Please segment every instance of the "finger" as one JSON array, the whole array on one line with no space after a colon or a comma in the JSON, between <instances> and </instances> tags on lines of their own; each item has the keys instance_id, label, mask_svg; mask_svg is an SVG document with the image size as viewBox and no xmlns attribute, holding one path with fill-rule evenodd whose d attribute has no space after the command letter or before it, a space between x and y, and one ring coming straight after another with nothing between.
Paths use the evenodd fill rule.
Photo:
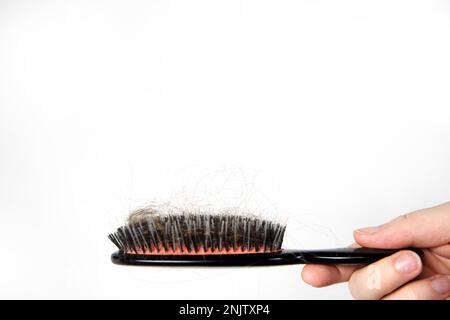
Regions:
<instances>
[{"instance_id":1,"label":"finger","mask_svg":"<svg viewBox=\"0 0 450 320\"><path fill-rule=\"evenodd\" d=\"M322 287L330 285L337 283L348 281L352 273L361 266L330 265L326 265L312 264L304 267L301 274L303 280L312 286L317 287ZM357 243L353 243L347 247L358 247Z\"/></svg>"},{"instance_id":2,"label":"finger","mask_svg":"<svg viewBox=\"0 0 450 320\"><path fill-rule=\"evenodd\" d=\"M437 274L450 274L450 265L446 266L445 260L444 262L441 257L434 252L434 248L429 249L423 249L423 253L422 262L423 266L421 274L419 275L417 279L425 279L433 276Z\"/></svg>"},{"instance_id":3,"label":"finger","mask_svg":"<svg viewBox=\"0 0 450 320\"><path fill-rule=\"evenodd\" d=\"M301 274L304 281L312 286L317 287L322 287L341 282L348 281L351 275L357 268L356 266L343 266L321 265L311 265L313 264L304 266Z\"/></svg>"},{"instance_id":4,"label":"finger","mask_svg":"<svg viewBox=\"0 0 450 320\"><path fill-rule=\"evenodd\" d=\"M420 247L434 247L450 243L450 202L442 205L413 212L399 217L390 222L377 227L365 228L354 231L354 237L357 243L365 247L388 248L399 248L411 246Z\"/></svg>"},{"instance_id":5,"label":"finger","mask_svg":"<svg viewBox=\"0 0 450 320\"><path fill-rule=\"evenodd\" d=\"M424 263L433 274L445 274L450 275L450 257L448 254L447 249L450 249L450 245L446 245L441 247L426 249L423 250L424 256L422 259ZM431 275L429 273L428 276L424 275L424 279L425 278Z\"/></svg>"},{"instance_id":6,"label":"finger","mask_svg":"<svg viewBox=\"0 0 450 320\"><path fill-rule=\"evenodd\" d=\"M431 248L430 251L434 254L446 259L450 259L450 243L448 244L437 247Z\"/></svg>"},{"instance_id":7,"label":"finger","mask_svg":"<svg viewBox=\"0 0 450 320\"><path fill-rule=\"evenodd\" d=\"M389 300L400 300L398 299L407 300L443 300L449 298L450 294L450 277L438 275L430 278L414 281L387 295L382 299Z\"/></svg>"},{"instance_id":8,"label":"finger","mask_svg":"<svg viewBox=\"0 0 450 320\"><path fill-rule=\"evenodd\" d=\"M351 276L349 280L349 288L353 297L357 299L379 299L395 290L415 278L421 273L422 267L422 263L419 256L414 251L402 250L392 255L375 262L370 265L355 271Z\"/></svg>"}]
</instances>

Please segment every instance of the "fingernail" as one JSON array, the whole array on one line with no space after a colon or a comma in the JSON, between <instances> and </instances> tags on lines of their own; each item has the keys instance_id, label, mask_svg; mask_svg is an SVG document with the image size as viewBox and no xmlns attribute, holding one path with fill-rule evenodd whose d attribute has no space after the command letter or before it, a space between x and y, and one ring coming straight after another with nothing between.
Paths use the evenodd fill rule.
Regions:
<instances>
[{"instance_id":1,"label":"fingernail","mask_svg":"<svg viewBox=\"0 0 450 320\"><path fill-rule=\"evenodd\" d=\"M407 274L412 272L416 270L418 268L419 264L418 259L416 255L412 253L402 253L395 261L394 266L395 268L398 272Z\"/></svg>"},{"instance_id":2,"label":"fingernail","mask_svg":"<svg viewBox=\"0 0 450 320\"><path fill-rule=\"evenodd\" d=\"M444 294L449 292L450 290L450 277L445 276L441 276L436 278L431 281L431 286L433 290L440 294Z\"/></svg>"},{"instance_id":3,"label":"fingernail","mask_svg":"<svg viewBox=\"0 0 450 320\"><path fill-rule=\"evenodd\" d=\"M357 233L366 234L372 234L376 233L379 229L379 227L366 227L368 228L363 228L356 230Z\"/></svg>"}]
</instances>

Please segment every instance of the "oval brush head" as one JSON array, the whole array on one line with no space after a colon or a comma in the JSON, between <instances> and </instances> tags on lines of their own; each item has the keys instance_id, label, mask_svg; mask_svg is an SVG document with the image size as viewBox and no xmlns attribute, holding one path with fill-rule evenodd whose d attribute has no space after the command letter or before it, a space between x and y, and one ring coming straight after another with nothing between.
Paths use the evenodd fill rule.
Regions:
<instances>
[{"instance_id":1,"label":"oval brush head","mask_svg":"<svg viewBox=\"0 0 450 320\"><path fill-rule=\"evenodd\" d=\"M237 214L230 210L212 214L206 213L185 211L181 210L177 212L161 212L153 208L143 208L130 215L126 224L109 235L109 239L125 254L147 256L198 255L196 256L215 255L243 254L270 253L280 251L285 230L285 225L252 215Z\"/></svg>"}]
</instances>

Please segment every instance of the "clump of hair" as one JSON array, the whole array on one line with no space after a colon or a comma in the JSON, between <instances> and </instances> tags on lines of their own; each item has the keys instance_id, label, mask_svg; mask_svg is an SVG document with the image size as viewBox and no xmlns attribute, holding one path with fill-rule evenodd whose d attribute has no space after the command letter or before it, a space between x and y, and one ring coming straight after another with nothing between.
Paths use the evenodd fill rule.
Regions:
<instances>
[{"instance_id":1,"label":"clump of hair","mask_svg":"<svg viewBox=\"0 0 450 320\"><path fill-rule=\"evenodd\" d=\"M107 237L123 252L131 254L214 254L263 253L280 251L286 226L278 222L262 218L238 208L231 208L216 210L201 208L183 208L168 206L158 206L154 205L138 209L130 214L124 226L119 228Z\"/></svg>"}]
</instances>

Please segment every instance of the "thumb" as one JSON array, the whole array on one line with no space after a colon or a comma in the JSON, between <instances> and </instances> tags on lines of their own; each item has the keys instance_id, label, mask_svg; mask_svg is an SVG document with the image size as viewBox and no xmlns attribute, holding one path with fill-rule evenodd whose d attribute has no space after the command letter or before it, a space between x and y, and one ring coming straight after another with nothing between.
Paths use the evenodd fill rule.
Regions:
<instances>
[{"instance_id":1,"label":"thumb","mask_svg":"<svg viewBox=\"0 0 450 320\"><path fill-rule=\"evenodd\" d=\"M443 245L450 243L450 202L434 207L424 209L403 215L387 223L380 226L360 229L354 232L354 238L359 245L367 247L384 248L399 248L411 246L425 248L430 248Z\"/></svg>"}]
</instances>

